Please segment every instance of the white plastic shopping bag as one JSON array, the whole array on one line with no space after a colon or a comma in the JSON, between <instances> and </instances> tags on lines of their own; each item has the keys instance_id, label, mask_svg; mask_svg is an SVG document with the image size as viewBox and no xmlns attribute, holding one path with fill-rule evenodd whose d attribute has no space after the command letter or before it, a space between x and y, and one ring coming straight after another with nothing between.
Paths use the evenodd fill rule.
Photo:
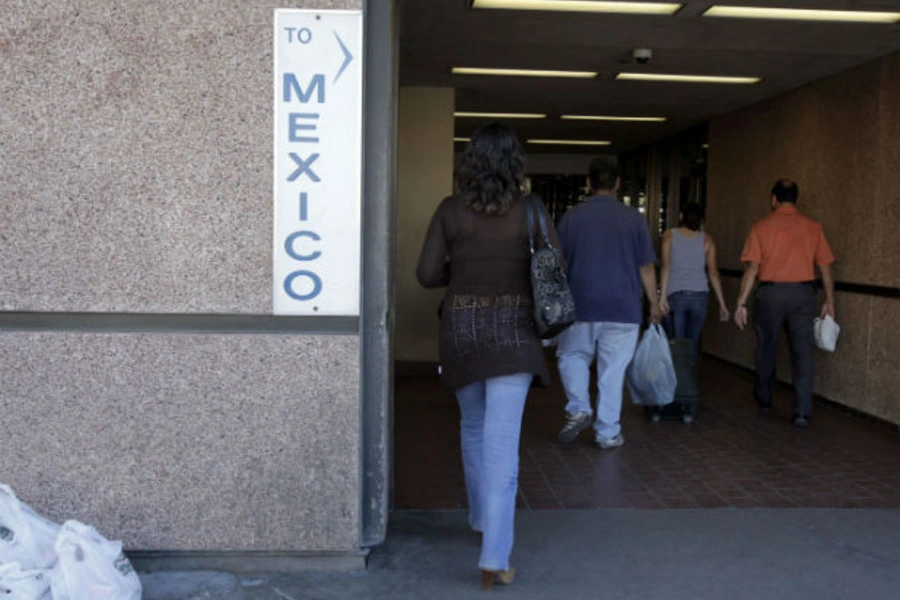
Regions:
<instances>
[{"instance_id":1,"label":"white plastic shopping bag","mask_svg":"<svg viewBox=\"0 0 900 600\"><path fill-rule=\"evenodd\" d=\"M653 324L644 333L638 345L631 363L625 373L630 393L634 403L646 406L664 406L674 401L677 381L668 339L659 325Z\"/></svg>"},{"instance_id":2,"label":"white plastic shopping bag","mask_svg":"<svg viewBox=\"0 0 900 600\"><path fill-rule=\"evenodd\" d=\"M64 522L55 545L59 560L51 575L51 588L54 600L140 600L142 592L141 583L130 562L123 553L121 542L107 540L94 528L74 520Z\"/></svg>"},{"instance_id":3,"label":"white plastic shopping bag","mask_svg":"<svg viewBox=\"0 0 900 600\"><path fill-rule=\"evenodd\" d=\"M831 315L826 315L824 319L817 317L814 321L814 329L815 339L817 347L825 351L834 352L836 347L836 343L840 332L840 327Z\"/></svg>"},{"instance_id":4,"label":"white plastic shopping bag","mask_svg":"<svg viewBox=\"0 0 900 600\"><path fill-rule=\"evenodd\" d=\"M35 513L29 506L19 500L9 486L0 484L0 564L15 562L24 570L50 568L56 561L56 554L53 546L61 526Z\"/></svg>"},{"instance_id":5,"label":"white plastic shopping bag","mask_svg":"<svg viewBox=\"0 0 900 600\"><path fill-rule=\"evenodd\" d=\"M51 600L49 569L38 569L22 570L18 562L0 564L0 598L7 600Z\"/></svg>"}]
</instances>

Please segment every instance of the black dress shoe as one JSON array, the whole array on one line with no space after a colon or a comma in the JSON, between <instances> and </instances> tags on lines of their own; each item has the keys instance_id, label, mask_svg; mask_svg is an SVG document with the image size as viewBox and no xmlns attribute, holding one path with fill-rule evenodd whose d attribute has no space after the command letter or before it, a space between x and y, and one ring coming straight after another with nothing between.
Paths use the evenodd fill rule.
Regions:
<instances>
[{"instance_id":1,"label":"black dress shoe","mask_svg":"<svg viewBox=\"0 0 900 600\"><path fill-rule=\"evenodd\" d=\"M795 415L792 422L795 427L804 428L809 427L809 420L807 416L801 415Z\"/></svg>"}]
</instances>

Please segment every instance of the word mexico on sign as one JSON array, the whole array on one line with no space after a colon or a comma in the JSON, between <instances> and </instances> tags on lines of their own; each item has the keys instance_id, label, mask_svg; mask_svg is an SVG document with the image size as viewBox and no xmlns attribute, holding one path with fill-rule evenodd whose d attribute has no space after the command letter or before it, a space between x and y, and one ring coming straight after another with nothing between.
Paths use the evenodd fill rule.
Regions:
<instances>
[{"instance_id":1,"label":"word mexico on sign","mask_svg":"<svg viewBox=\"0 0 900 600\"><path fill-rule=\"evenodd\" d=\"M275 10L274 99L274 194L273 309L276 315L358 316L360 297L361 183L362 161L362 11L298 10Z\"/></svg>"}]
</instances>

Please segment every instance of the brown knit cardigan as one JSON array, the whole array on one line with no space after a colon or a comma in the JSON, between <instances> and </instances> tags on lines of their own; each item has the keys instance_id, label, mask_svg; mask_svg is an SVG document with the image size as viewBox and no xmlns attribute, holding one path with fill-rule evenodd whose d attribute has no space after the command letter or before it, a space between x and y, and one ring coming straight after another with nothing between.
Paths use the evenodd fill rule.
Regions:
<instances>
[{"instance_id":1,"label":"brown knit cardigan","mask_svg":"<svg viewBox=\"0 0 900 600\"><path fill-rule=\"evenodd\" d=\"M432 218L418 263L417 276L420 284L428 288L448 286L441 310L439 347L443 383L455 390L479 380L522 372L534 374L541 385L549 384L549 374L541 343L534 328L529 265L530 255L528 240L526 204L524 197L515 201L503 215L486 215L467 208L462 197L452 195L442 201ZM552 242L558 246L556 232L542 204L537 203L544 212Z\"/></svg>"}]
</instances>

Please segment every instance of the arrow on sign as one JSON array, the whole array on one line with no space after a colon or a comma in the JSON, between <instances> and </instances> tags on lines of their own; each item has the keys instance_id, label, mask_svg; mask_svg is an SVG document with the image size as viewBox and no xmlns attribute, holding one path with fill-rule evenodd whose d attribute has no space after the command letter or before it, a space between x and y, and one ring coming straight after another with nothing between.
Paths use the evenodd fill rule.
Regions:
<instances>
[{"instance_id":1,"label":"arrow on sign","mask_svg":"<svg viewBox=\"0 0 900 600\"><path fill-rule=\"evenodd\" d=\"M336 83L339 78L346 68L349 65L353 58L352 54L348 50L343 42L336 32L333 32L344 54L344 61L336 75L333 83Z\"/></svg>"}]
</instances>

